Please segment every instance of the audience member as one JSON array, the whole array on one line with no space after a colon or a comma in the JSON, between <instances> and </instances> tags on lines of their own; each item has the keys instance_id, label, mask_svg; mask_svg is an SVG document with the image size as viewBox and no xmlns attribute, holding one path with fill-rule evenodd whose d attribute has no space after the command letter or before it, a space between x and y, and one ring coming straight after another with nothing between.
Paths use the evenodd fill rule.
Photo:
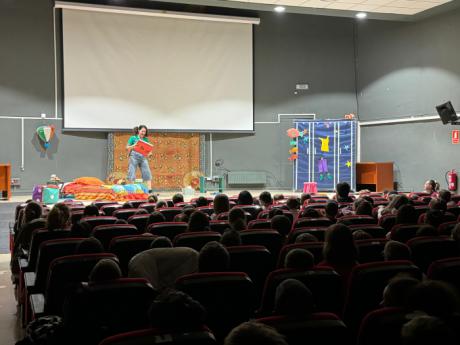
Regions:
<instances>
[{"instance_id":1,"label":"audience member","mask_svg":"<svg viewBox=\"0 0 460 345\"><path fill-rule=\"evenodd\" d=\"M151 224L165 222L166 220L165 216L160 212L158 211L153 211L149 217L148 222L149 226Z\"/></svg>"},{"instance_id":2,"label":"audience member","mask_svg":"<svg viewBox=\"0 0 460 345\"><path fill-rule=\"evenodd\" d=\"M228 212L230 208L229 197L225 194L217 194L214 199L213 203L213 207L214 211L211 217L212 220L217 219L217 216L222 213Z\"/></svg>"},{"instance_id":3,"label":"audience member","mask_svg":"<svg viewBox=\"0 0 460 345\"><path fill-rule=\"evenodd\" d=\"M190 216L189 218L187 230L189 232L204 231L208 231L210 230L209 225L209 220L208 215L200 211L194 211Z\"/></svg>"},{"instance_id":4,"label":"audience member","mask_svg":"<svg viewBox=\"0 0 460 345\"><path fill-rule=\"evenodd\" d=\"M151 249L156 248L172 248L173 246L173 244L171 240L167 237L163 236L159 236L153 240L150 246Z\"/></svg>"},{"instance_id":5,"label":"audience member","mask_svg":"<svg viewBox=\"0 0 460 345\"><path fill-rule=\"evenodd\" d=\"M398 275L391 279L385 288L383 294L383 299L382 303L384 307L392 307L407 308L408 297L412 292L412 291L419 282L419 280L407 275Z\"/></svg>"},{"instance_id":6,"label":"audience member","mask_svg":"<svg viewBox=\"0 0 460 345\"><path fill-rule=\"evenodd\" d=\"M417 214L415 209L412 205L406 204L407 205L403 205L397 210L396 215L396 223L394 224L417 224L418 219Z\"/></svg>"},{"instance_id":7,"label":"audience member","mask_svg":"<svg viewBox=\"0 0 460 345\"><path fill-rule=\"evenodd\" d=\"M85 207L83 213L83 217L94 216L99 216L99 210L96 205L90 204Z\"/></svg>"},{"instance_id":8,"label":"audience member","mask_svg":"<svg viewBox=\"0 0 460 345\"><path fill-rule=\"evenodd\" d=\"M118 264L118 263L111 259L101 259L94 267L91 272L89 276L89 283L97 283L109 281L118 279L122 277L122 273Z\"/></svg>"},{"instance_id":9,"label":"audience member","mask_svg":"<svg viewBox=\"0 0 460 345\"><path fill-rule=\"evenodd\" d=\"M384 254L384 261L405 260L411 260L411 254L412 256L411 249L405 244L397 241L389 240L385 245L383 254Z\"/></svg>"},{"instance_id":10,"label":"audience member","mask_svg":"<svg viewBox=\"0 0 460 345\"><path fill-rule=\"evenodd\" d=\"M346 182L341 182L336 185L336 191L335 200L338 202L353 202L353 200L349 195L351 189L350 185Z\"/></svg>"},{"instance_id":11,"label":"audience member","mask_svg":"<svg viewBox=\"0 0 460 345\"><path fill-rule=\"evenodd\" d=\"M227 229L224 233L221 238L220 243L226 247L234 246L238 246L242 244L241 239L241 235L240 237L239 231L231 229Z\"/></svg>"},{"instance_id":12,"label":"audience member","mask_svg":"<svg viewBox=\"0 0 460 345\"><path fill-rule=\"evenodd\" d=\"M288 345L284 337L278 333L275 329L267 325L253 321L249 321L241 324L233 329L227 336L224 341L224 345Z\"/></svg>"},{"instance_id":13,"label":"audience member","mask_svg":"<svg viewBox=\"0 0 460 345\"><path fill-rule=\"evenodd\" d=\"M271 229L276 230L283 236L287 236L291 229L292 224L288 217L284 215L277 215L272 218L270 224L271 222Z\"/></svg>"},{"instance_id":14,"label":"audience member","mask_svg":"<svg viewBox=\"0 0 460 345\"><path fill-rule=\"evenodd\" d=\"M403 345L433 345L437 344L448 345L454 345L458 344L458 339L456 339L455 332L446 324L447 323L440 318L421 314L415 317L404 325L401 332L402 336Z\"/></svg>"},{"instance_id":15,"label":"audience member","mask_svg":"<svg viewBox=\"0 0 460 345\"><path fill-rule=\"evenodd\" d=\"M318 238L312 234L310 233L303 233L296 237L295 243L312 242L319 242Z\"/></svg>"},{"instance_id":16,"label":"audience member","mask_svg":"<svg viewBox=\"0 0 460 345\"><path fill-rule=\"evenodd\" d=\"M327 202L325 208L325 214L327 218L328 218L335 223L337 219L337 217L339 210L338 203L335 201L331 200Z\"/></svg>"},{"instance_id":17,"label":"audience member","mask_svg":"<svg viewBox=\"0 0 460 345\"><path fill-rule=\"evenodd\" d=\"M230 264L230 256L226 248L220 243L215 241L211 241L204 245L200 251L198 264L199 272L224 272L229 270Z\"/></svg>"},{"instance_id":18,"label":"audience member","mask_svg":"<svg viewBox=\"0 0 460 345\"><path fill-rule=\"evenodd\" d=\"M102 253L104 252L104 248L100 241L94 237L90 237L83 240L76 246L75 250L75 254L85 254Z\"/></svg>"},{"instance_id":19,"label":"audience member","mask_svg":"<svg viewBox=\"0 0 460 345\"><path fill-rule=\"evenodd\" d=\"M301 282L295 279L286 279L277 287L275 295L275 307L274 313L277 315L282 315L298 319L302 319L310 317L314 310L314 299L311 291Z\"/></svg>"},{"instance_id":20,"label":"audience member","mask_svg":"<svg viewBox=\"0 0 460 345\"><path fill-rule=\"evenodd\" d=\"M238 231L245 230L247 226L247 220L245 211L241 208L237 207L233 207L230 211L228 215L228 221L231 229L237 230Z\"/></svg>"},{"instance_id":21,"label":"audience member","mask_svg":"<svg viewBox=\"0 0 460 345\"><path fill-rule=\"evenodd\" d=\"M148 197L148 203L155 203L159 200L158 199L157 195L152 193L152 195L151 193Z\"/></svg>"},{"instance_id":22,"label":"audience member","mask_svg":"<svg viewBox=\"0 0 460 345\"><path fill-rule=\"evenodd\" d=\"M70 211L67 205L63 203L56 203L49 213L47 217L47 227L48 231L51 231L65 229L70 225Z\"/></svg>"},{"instance_id":23,"label":"audience member","mask_svg":"<svg viewBox=\"0 0 460 345\"><path fill-rule=\"evenodd\" d=\"M252 196L250 192L246 190L244 190L239 193L237 201L237 205L252 205L254 201Z\"/></svg>"},{"instance_id":24,"label":"audience member","mask_svg":"<svg viewBox=\"0 0 460 345\"><path fill-rule=\"evenodd\" d=\"M358 215L363 215L372 216L372 204L367 201L363 199L362 199L355 211L355 214Z\"/></svg>"},{"instance_id":25,"label":"audience member","mask_svg":"<svg viewBox=\"0 0 460 345\"><path fill-rule=\"evenodd\" d=\"M266 191L263 191L259 196L260 205L261 205L263 209L268 209L272 206L273 202L273 200L270 192Z\"/></svg>"},{"instance_id":26,"label":"audience member","mask_svg":"<svg viewBox=\"0 0 460 345\"><path fill-rule=\"evenodd\" d=\"M184 202L184 198L182 194L180 193L176 193L174 196L173 194L172 201L174 205L181 203L183 203Z\"/></svg>"},{"instance_id":27,"label":"audience member","mask_svg":"<svg viewBox=\"0 0 460 345\"><path fill-rule=\"evenodd\" d=\"M209 203L206 197L202 196L198 197L196 201L195 200L196 207L204 207L209 205Z\"/></svg>"},{"instance_id":28,"label":"audience member","mask_svg":"<svg viewBox=\"0 0 460 345\"><path fill-rule=\"evenodd\" d=\"M281 210L283 209L277 208L271 208L269 211L268 215L268 219L272 219L274 216L279 215L284 215L283 211Z\"/></svg>"},{"instance_id":29,"label":"audience member","mask_svg":"<svg viewBox=\"0 0 460 345\"><path fill-rule=\"evenodd\" d=\"M307 200L311 199L311 195L310 194L302 193L300 199L300 203L301 207L305 206Z\"/></svg>"},{"instance_id":30,"label":"audience member","mask_svg":"<svg viewBox=\"0 0 460 345\"><path fill-rule=\"evenodd\" d=\"M354 241L359 240L365 240L374 238L370 235L370 234L365 231L361 230L357 230L352 233Z\"/></svg>"},{"instance_id":31,"label":"audience member","mask_svg":"<svg viewBox=\"0 0 460 345\"><path fill-rule=\"evenodd\" d=\"M287 254L285 258L284 265L285 268L301 270L309 270L313 268L315 260L314 259L314 255L309 251L305 249L300 248L291 249Z\"/></svg>"},{"instance_id":32,"label":"audience member","mask_svg":"<svg viewBox=\"0 0 460 345\"><path fill-rule=\"evenodd\" d=\"M446 203L447 207L452 207L456 206L456 203L450 199L452 195L451 192L448 190L442 189L444 190L440 190L438 194L438 198Z\"/></svg>"},{"instance_id":33,"label":"audience member","mask_svg":"<svg viewBox=\"0 0 460 345\"><path fill-rule=\"evenodd\" d=\"M318 210L317 210L312 207L307 207L301 212L300 217L314 218L318 218L322 216L321 215Z\"/></svg>"},{"instance_id":34,"label":"audience member","mask_svg":"<svg viewBox=\"0 0 460 345\"><path fill-rule=\"evenodd\" d=\"M432 196L433 197L437 197L437 190L439 189L439 185L435 180L431 179L429 180L427 180L424 185L424 192Z\"/></svg>"},{"instance_id":35,"label":"audience member","mask_svg":"<svg viewBox=\"0 0 460 345\"><path fill-rule=\"evenodd\" d=\"M167 202L163 200L159 200L159 202L158 200L155 206L155 210L158 210L162 208L167 208L168 206Z\"/></svg>"},{"instance_id":36,"label":"audience member","mask_svg":"<svg viewBox=\"0 0 460 345\"><path fill-rule=\"evenodd\" d=\"M399 194L394 196L386 207L379 209L378 216L379 218L384 215L390 214L394 214L395 215L401 206L411 203L408 197L404 195L399 195Z\"/></svg>"},{"instance_id":37,"label":"audience member","mask_svg":"<svg viewBox=\"0 0 460 345\"><path fill-rule=\"evenodd\" d=\"M81 221L76 223L71 226L70 235L72 237L77 237L75 238L82 237L89 237L91 234L92 230L90 225L85 221Z\"/></svg>"},{"instance_id":38,"label":"audience member","mask_svg":"<svg viewBox=\"0 0 460 345\"><path fill-rule=\"evenodd\" d=\"M438 234L437 230L433 226L424 224L426 225L424 225L420 226L416 233L416 237L429 236L437 236Z\"/></svg>"},{"instance_id":39,"label":"audience member","mask_svg":"<svg viewBox=\"0 0 460 345\"><path fill-rule=\"evenodd\" d=\"M431 225L435 228L437 228L444 221L444 217L443 212L437 209L429 209L425 214L425 224Z\"/></svg>"}]
</instances>

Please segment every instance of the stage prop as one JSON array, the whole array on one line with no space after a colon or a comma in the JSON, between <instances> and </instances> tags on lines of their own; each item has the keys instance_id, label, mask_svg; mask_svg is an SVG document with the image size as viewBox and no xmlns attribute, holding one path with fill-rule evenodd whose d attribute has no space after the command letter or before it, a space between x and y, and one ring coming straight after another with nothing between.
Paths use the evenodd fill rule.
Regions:
<instances>
[{"instance_id":1,"label":"stage prop","mask_svg":"<svg viewBox=\"0 0 460 345\"><path fill-rule=\"evenodd\" d=\"M45 125L43 126L39 126L36 130L37 135L46 151L49 148L50 144L50 142L54 136L55 129L55 125Z\"/></svg>"},{"instance_id":2,"label":"stage prop","mask_svg":"<svg viewBox=\"0 0 460 345\"><path fill-rule=\"evenodd\" d=\"M290 144L290 160L295 160L294 173L294 182L296 190L302 190L305 182L316 182L318 191L333 191L338 182L348 182L354 190L356 183L355 164L356 166L356 134L357 122L354 120L309 120L295 121L295 128L288 129L288 135L291 139Z\"/></svg>"},{"instance_id":3,"label":"stage prop","mask_svg":"<svg viewBox=\"0 0 460 345\"><path fill-rule=\"evenodd\" d=\"M5 198L9 200L11 197L11 165L9 164L0 164L0 190L2 194L2 198Z\"/></svg>"},{"instance_id":4,"label":"stage prop","mask_svg":"<svg viewBox=\"0 0 460 345\"><path fill-rule=\"evenodd\" d=\"M152 154L148 159L153 178L151 187L155 190L176 189L182 189L186 175L191 172L200 170L200 135L197 133L149 133L149 138L153 147ZM108 182L112 183L116 181L125 179L128 171L128 157L126 149L126 145L131 134L127 133L115 132L112 136L112 140L109 140L109 157ZM142 178L139 169L135 178Z\"/></svg>"},{"instance_id":5,"label":"stage prop","mask_svg":"<svg viewBox=\"0 0 460 345\"><path fill-rule=\"evenodd\" d=\"M385 190L394 190L393 167L393 162L362 162L356 164L356 173L357 185L358 189L369 189L370 191L381 192Z\"/></svg>"}]
</instances>

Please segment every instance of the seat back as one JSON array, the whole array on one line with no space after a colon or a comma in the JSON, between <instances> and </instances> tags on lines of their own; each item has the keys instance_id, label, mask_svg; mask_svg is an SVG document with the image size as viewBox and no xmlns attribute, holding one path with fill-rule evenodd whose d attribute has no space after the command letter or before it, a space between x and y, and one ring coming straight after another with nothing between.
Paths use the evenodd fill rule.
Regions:
<instances>
[{"instance_id":1,"label":"seat back","mask_svg":"<svg viewBox=\"0 0 460 345\"><path fill-rule=\"evenodd\" d=\"M63 256L74 255L76 247L80 244L83 238L61 238L59 239L50 240L42 242L39 249L35 271L36 276L34 288L34 291L42 293L45 290L46 286L49 268L52 261L57 258Z\"/></svg>"},{"instance_id":2,"label":"seat back","mask_svg":"<svg viewBox=\"0 0 460 345\"><path fill-rule=\"evenodd\" d=\"M392 228L396 223L396 215L391 214L388 214L384 215L379 219L378 224L379 225L384 228L386 232L390 232Z\"/></svg>"},{"instance_id":3,"label":"seat back","mask_svg":"<svg viewBox=\"0 0 460 345\"><path fill-rule=\"evenodd\" d=\"M162 213L165 217L166 222L172 222L174 219L174 217L182 212L182 208L180 207L168 207L166 208L162 208L158 210L161 214Z\"/></svg>"},{"instance_id":4,"label":"seat back","mask_svg":"<svg viewBox=\"0 0 460 345\"><path fill-rule=\"evenodd\" d=\"M277 268L284 268L284 264L286 256L291 250L299 248L307 250L311 252L314 256L315 264L317 264L323 260L323 252L324 242L304 242L298 243L287 244L283 246L279 254L277 264Z\"/></svg>"},{"instance_id":5,"label":"seat back","mask_svg":"<svg viewBox=\"0 0 460 345\"><path fill-rule=\"evenodd\" d=\"M362 318L369 312L379 307L383 295L383 291L389 280L399 273L407 273L419 279L423 278L419 268L409 261L401 260L395 260L397 261L377 262L356 265L351 273L348 283L347 297L345 303L343 314L344 321L350 328L353 332L357 332Z\"/></svg>"},{"instance_id":6,"label":"seat back","mask_svg":"<svg viewBox=\"0 0 460 345\"><path fill-rule=\"evenodd\" d=\"M374 238L385 238L385 236L387 232L384 228L378 225L374 224L375 225L365 224L360 224L356 225L351 225L350 227L352 231L361 230L366 232L372 236Z\"/></svg>"},{"instance_id":7,"label":"seat back","mask_svg":"<svg viewBox=\"0 0 460 345\"><path fill-rule=\"evenodd\" d=\"M337 222L348 226L352 225L365 224L377 224L377 219L371 216L361 215L347 215L341 217L337 219Z\"/></svg>"},{"instance_id":8,"label":"seat back","mask_svg":"<svg viewBox=\"0 0 460 345\"><path fill-rule=\"evenodd\" d=\"M208 215L209 216L211 216L214 212L214 211L213 207L205 206L201 206L196 209Z\"/></svg>"},{"instance_id":9,"label":"seat back","mask_svg":"<svg viewBox=\"0 0 460 345\"><path fill-rule=\"evenodd\" d=\"M148 200L132 200L127 203L133 208L138 208L143 204L148 203Z\"/></svg>"},{"instance_id":10,"label":"seat back","mask_svg":"<svg viewBox=\"0 0 460 345\"><path fill-rule=\"evenodd\" d=\"M458 221L452 221L450 222L445 222L439 225L437 229L438 234L441 235L450 236L454 227L456 226L457 222Z\"/></svg>"},{"instance_id":11,"label":"seat back","mask_svg":"<svg viewBox=\"0 0 460 345\"><path fill-rule=\"evenodd\" d=\"M210 223L210 230L216 232L223 234L226 229L230 228L228 221L222 220L211 220Z\"/></svg>"},{"instance_id":12,"label":"seat back","mask_svg":"<svg viewBox=\"0 0 460 345\"><path fill-rule=\"evenodd\" d=\"M288 235L287 243L295 243L296 240L300 235L305 233L309 233L315 236L320 242L324 241L327 228L328 227L302 227L304 228L300 228L292 229Z\"/></svg>"},{"instance_id":13,"label":"seat back","mask_svg":"<svg viewBox=\"0 0 460 345\"><path fill-rule=\"evenodd\" d=\"M275 265L274 259L269 251L264 246L254 245L243 245L239 246L235 246L227 247L230 257L230 271L239 272L245 272L251 279L254 283L256 288L258 298L260 298L265 280L269 273L273 270Z\"/></svg>"},{"instance_id":14,"label":"seat back","mask_svg":"<svg viewBox=\"0 0 460 345\"><path fill-rule=\"evenodd\" d=\"M114 237L130 235L136 235L141 233L134 225L128 224L111 224L107 225L100 225L95 227L92 232L92 236L99 240L103 246L105 250L108 250L110 242Z\"/></svg>"},{"instance_id":15,"label":"seat back","mask_svg":"<svg viewBox=\"0 0 460 345\"><path fill-rule=\"evenodd\" d=\"M88 281L88 277L97 262L102 259L111 259L119 262L115 255L108 253L101 253L99 254L91 254L75 255L60 257L52 261L49 270L47 283L47 287L45 293L45 314L62 315L64 309L62 309L66 296L75 289L78 283Z\"/></svg>"},{"instance_id":16,"label":"seat back","mask_svg":"<svg viewBox=\"0 0 460 345\"><path fill-rule=\"evenodd\" d=\"M100 212L107 216L112 216L115 211L123 208L123 205L117 204L106 204L108 205L104 205L100 208Z\"/></svg>"},{"instance_id":17,"label":"seat back","mask_svg":"<svg viewBox=\"0 0 460 345\"><path fill-rule=\"evenodd\" d=\"M155 211L155 209L156 203L150 203L146 202L148 203L142 203L138 208L144 209L149 213L151 213Z\"/></svg>"},{"instance_id":18,"label":"seat back","mask_svg":"<svg viewBox=\"0 0 460 345\"><path fill-rule=\"evenodd\" d=\"M262 210L262 207L258 205L236 205L235 207L243 209L243 210L251 215L250 220L248 217L247 219L248 221L252 220L257 219L258 215Z\"/></svg>"},{"instance_id":19,"label":"seat back","mask_svg":"<svg viewBox=\"0 0 460 345\"><path fill-rule=\"evenodd\" d=\"M147 227L150 215L151 214L135 214L128 218L128 224L131 224L135 226L141 233L145 232Z\"/></svg>"},{"instance_id":20,"label":"seat back","mask_svg":"<svg viewBox=\"0 0 460 345\"><path fill-rule=\"evenodd\" d=\"M148 226L147 230L154 235L159 236L164 236L168 237L172 242L177 234L183 233L187 230L188 224L184 222L161 222L159 223L153 223Z\"/></svg>"},{"instance_id":21,"label":"seat back","mask_svg":"<svg viewBox=\"0 0 460 345\"><path fill-rule=\"evenodd\" d=\"M257 319L256 321L270 326L274 328L281 334L285 336L289 345L316 345L331 344L352 345L349 329L346 326L335 314L329 313L314 313L307 318L302 319L279 315Z\"/></svg>"},{"instance_id":22,"label":"seat back","mask_svg":"<svg viewBox=\"0 0 460 345\"><path fill-rule=\"evenodd\" d=\"M356 247L358 248L358 262L363 263L382 261L384 260L383 253L384 248L387 240L382 238L377 238L373 239L355 240Z\"/></svg>"},{"instance_id":23,"label":"seat back","mask_svg":"<svg viewBox=\"0 0 460 345\"><path fill-rule=\"evenodd\" d=\"M92 203L92 204L96 206L100 211L102 207L108 205L120 205L117 202L111 201L97 200Z\"/></svg>"},{"instance_id":24,"label":"seat back","mask_svg":"<svg viewBox=\"0 0 460 345\"><path fill-rule=\"evenodd\" d=\"M242 244L247 245L261 245L267 248L274 257L277 257L280 250L283 244L284 240L283 236L279 232L275 230L264 230L260 229L258 230L246 230L240 231L241 240Z\"/></svg>"},{"instance_id":25,"label":"seat back","mask_svg":"<svg viewBox=\"0 0 460 345\"><path fill-rule=\"evenodd\" d=\"M402 327L408 320L406 316L406 312L401 308L387 307L372 311L366 315L361 324L358 336L358 345L386 345L390 344L398 345L402 345L401 332Z\"/></svg>"},{"instance_id":26,"label":"seat back","mask_svg":"<svg viewBox=\"0 0 460 345\"><path fill-rule=\"evenodd\" d=\"M83 210L74 210L76 211L71 211L71 224L75 224L79 222L83 216Z\"/></svg>"},{"instance_id":27,"label":"seat back","mask_svg":"<svg viewBox=\"0 0 460 345\"><path fill-rule=\"evenodd\" d=\"M175 237L173 242L175 247L187 247L192 248L198 251L200 251L203 246L208 242L215 241L219 242L221 238L221 234L217 232L205 231L199 232L188 232L179 234Z\"/></svg>"},{"instance_id":28,"label":"seat back","mask_svg":"<svg viewBox=\"0 0 460 345\"><path fill-rule=\"evenodd\" d=\"M247 228L250 229L271 229L271 223L269 220L261 219L255 219L251 221L248 224Z\"/></svg>"},{"instance_id":29,"label":"seat back","mask_svg":"<svg viewBox=\"0 0 460 345\"><path fill-rule=\"evenodd\" d=\"M429 279L440 280L447 282L457 289L457 290L460 295L460 256L449 258L434 261L429 267L427 275Z\"/></svg>"},{"instance_id":30,"label":"seat back","mask_svg":"<svg viewBox=\"0 0 460 345\"><path fill-rule=\"evenodd\" d=\"M217 344L214 335L205 326L201 329L195 330L188 330L184 332L177 331L175 332L167 332L152 328L120 334L106 338L98 345L151 345L155 344L168 345L212 345Z\"/></svg>"},{"instance_id":31,"label":"seat back","mask_svg":"<svg viewBox=\"0 0 460 345\"><path fill-rule=\"evenodd\" d=\"M182 276L176 282L176 288L186 293L203 305L207 312L206 323L218 338L221 339L228 334L229 331L241 323L249 320L254 315L256 298L254 284L246 274L242 272L216 272L212 273L198 273Z\"/></svg>"},{"instance_id":32,"label":"seat back","mask_svg":"<svg viewBox=\"0 0 460 345\"><path fill-rule=\"evenodd\" d=\"M129 235L127 236L122 236L114 237L111 241L109 247L109 252L114 254L118 257L120 266L124 276L128 275L128 264L132 257L141 252L149 249L153 241L156 237L155 236L135 235Z\"/></svg>"},{"instance_id":33,"label":"seat back","mask_svg":"<svg viewBox=\"0 0 460 345\"><path fill-rule=\"evenodd\" d=\"M390 238L393 240L405 243L406 242L411 239L415 237L417 232L420 227L420 225L416 224L395 224L391 230L390 234Z\"/></svg>"},{"instance_id":34,"label":"seat back","mask_svg":"<svg viewBox=\"0 0 460 345\"><path fill-rule=\"evenodd\" d=\"M32 271L36 271L36 264L40 246L42 242L55 239L66 238L70 236L70 231L66 230L51 231L45 230L37 230L32 234L31 243L29 251L28 264L28 269Z\"/></svg>"},{"instance_id":35,"label":"seat back","mask_svg":"<svg viewBox=\"0 0 460 345\"><path fill-rule=\"evenodd\" d=\"M128 220L131 216L135 215L138 211L138 209L134 208L119 208L113 212L112 216L116 217L118 219Z\"/></svg>"},{"instance_id":36,"label":"seat back","mask_svg":"<svg viewBox=\"0 0 460 345\"><path fill-rule=\"evenodd\" d=\"M89 226L89 227L92 231L96 226L113 224L117 221L117 217L107 216L91 216L89 217L85 217L81 219L81 222L86 222Z\"/></svg>"},{"instance_id":37,"label":"seat back","mask_svg":"<svg viewBox=\"0 0 460 345\"><path fill-rule=\"evenodd\" d=\"M66 320L70 331L76 338L76 343L85 344L97 344L106 337L120 333L149 327L148 311L157 294L153 287L144 279L122 278L114 281L99 283L80 283L74 292L70 293L66 305Z\"/></svg>"},{"instance_id":38,"label":"seat back","mask_svg":"<svg viewBox=\"0 0 460 345\"><path fill-rule=\"evenodd\" d=\"M333 224L333 223L330 219L325 217L315 218L303 217L305 218L299 218L295 221L293 225L293 229L297 228L308 227L327 227Z\"/></svg>"},{"instance_id":39,"label":"seat back","mask_svg":"<svg viewBox=\"0 0 460 345\"><path fill-rule=\"evenodd\" d=\"M326 267L316 267L310 270L280 269L271 272L268 276L265 283L260 310L260 315L271 315L275 305L275 296L277 287L286 279L295 279L300 281L306 285L312 292L314 299L316 311L320 311L338 313L343 305L343 287L341 278L332 268Z\"/></svg>"},{"instance_id":40,"label":"seat back","mask_svg":"<svg viewBox=\"0 0 460 345\"><path fill-rule=\"evenodd\" d=\"M423 272L427 272L428 268L433 261L451 257L455 257L460 255L456 242L448 237L442 236L425 236L414 238L408 241L407 244L411 249L412 253L412 260Z\"/></svg>"}]
</instances>

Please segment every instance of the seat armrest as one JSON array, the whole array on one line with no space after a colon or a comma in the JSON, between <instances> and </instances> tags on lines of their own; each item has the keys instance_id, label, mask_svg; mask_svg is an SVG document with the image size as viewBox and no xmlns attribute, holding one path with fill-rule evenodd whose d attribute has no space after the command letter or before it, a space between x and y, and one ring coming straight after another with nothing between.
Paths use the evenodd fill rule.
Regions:
<instances>
[{"instance_id":1,"label":"seat armrest","mask_svg":"<svg viewBox=\"0 0 460 345\"><path fill-rule=\"evenodd\" d=\"M32 315L32 319L36 319L44 314L45 304L45 299L43 294L34 294L30 295L30 302Z\"/></svg>"},{"instance_id":2,"label":"seat armrest","mask_svg":"<svg viewBox=\"0 0 460 345\"><path fill-rule=\"evenodd\" d=\"M24 275L24 280L26 289L29 290L29 289L34 287L35 285L36 276L35 272L25 272Z\"/></svg>"},{"instance_id":3,"label":"seat armrest","mask_svg":"<svg viewBox=\"0 0 460 345\"><path fill-rule=\"evenodd\" d=\"M22 258L18 258L19 266L19 267L22 271L26 271L28 268L29 263L27 259Z\"/></svg>"}]
</instances>

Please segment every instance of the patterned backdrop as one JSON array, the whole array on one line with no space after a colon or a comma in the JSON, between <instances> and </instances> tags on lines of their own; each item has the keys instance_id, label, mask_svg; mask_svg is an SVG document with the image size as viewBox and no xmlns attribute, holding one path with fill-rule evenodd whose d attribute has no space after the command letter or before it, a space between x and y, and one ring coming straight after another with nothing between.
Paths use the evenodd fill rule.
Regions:
<instances>
[{"instance_id":1,"label":"patterned backdrop","mask_svg":"<svg viewBox=\"0 0 460 345\"><path fill-rule=\"evenodd\" d=\"M153 153L152 157L148 158L151 171L153 176L152 185L152 189L177 189L183 187L183 179L186 173L200 170L200 135L195 133L149 133L149 139L153 146ZM109 153L113 155L112 165L109 171L110 177L115 178L126 178L128 167L128 160L126 148L127 141L131 135L130 133L113 133L112 142L113 147L109 148ZM136 178L141 178L140 170L138 168Z\"/></svg>"}]
</instances>

